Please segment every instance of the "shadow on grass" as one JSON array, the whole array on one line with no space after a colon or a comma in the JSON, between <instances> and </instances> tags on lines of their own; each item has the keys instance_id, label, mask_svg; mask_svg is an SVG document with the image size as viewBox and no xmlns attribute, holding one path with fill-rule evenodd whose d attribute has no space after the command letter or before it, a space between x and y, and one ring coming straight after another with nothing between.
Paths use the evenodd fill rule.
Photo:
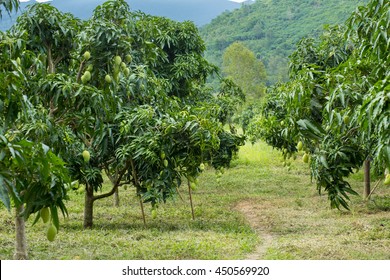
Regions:
<instances>
[{"instance_id":1,"label":"shadow on grass","mask_svg":"<svg viewBox=\"0 0 390 280\"><path fill-rule=\"evenodd\" d=\"M211 231L220 233L241 234L250 234L255 232L249 225L245 225L237 219L236 221L228 220L209 220L203 219L189 220L185 221L181 220L177 222L165 221L163 219L159 219L148 221L144 225L141 219L137 217L132 220L128 219L127 221L119 220L116 221L100 220L95 221L92 230L102 230L106 232L115 232L119 230L123 231L134 232L142 231L146 230L151 232L166 233L173 232L171 233L182 231ZM73 221L70 223L63 223L61 226L64 231L78 231L83 230L82 221L80 220L79 222Z\"/></svg>"}]
</instances>

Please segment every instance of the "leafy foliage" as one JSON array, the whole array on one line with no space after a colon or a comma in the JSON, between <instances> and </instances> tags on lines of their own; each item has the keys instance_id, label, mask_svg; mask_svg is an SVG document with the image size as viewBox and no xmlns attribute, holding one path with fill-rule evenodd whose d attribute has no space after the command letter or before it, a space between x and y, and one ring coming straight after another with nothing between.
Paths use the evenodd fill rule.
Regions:
<instances>
[{"instance_id":1,"label":"leafy foliage","mask_svg":"<svg viewBox=\"0 0 390 280\"><path fill-rule=\"evenodd\" d=\"M118 0L104 3L96 8L92 17L83 22L68 14L63 14L48 4L37 4L30 7L19 19L9 33L10 40L22 39L23 44L21 61L25 67L20 72L28 83L23 97L31 106L31 113L22 116L23 122L19 127L19 134L45 143L63 158L72 180L84 185L86 197L84 227L92 227L93 202L111 195L124 185L133 185L137 194L143 202L150 202L155 206L176 194L183 178L194 180L202 170L198 167L207 161L217 168L228 165L239 146L243 144L243 137L224 130L223 125L244 97L235 83L223 81L219 94L214 95L206 85L206 78L216 71L216 67L207 62L203 56L205 47L194 24L189 22L178 23L164 18L150 16L137 12L131 12L126 1ZM113 188L105 193L98 193L102 186L104 171L110 179ZM83 151L88 151L91 160L85 162L82 156Z\"/></svg>"},{"instance_id":2,"label":"leafy foliage","mask_svg":"<svg viewBox=\"0 0 390 280\"><path fill-rule=\"evenodd\" d=\"M66 198L66 191L65 186L69 181L66 175L67 171L62 160L55 155L48 147L42 144L41 145L25 140L10 142L2 135L1 152L3 159L2 159L0 180L1 186L1 199L8 209L11 207L11 200L13 205L17 206L25 204L25 209L23 215L26 219L33 213L37 213L41 208L50 207L52 210L52 218L55 225L59 227L57 207L62 210L64 215L68 213L62 199Z\"/></svg>"},{"instance_id":3,"label":"leafy foliage","mask_svg":"<svg viewBox=\"0 0 390 280\"><path fill-rule=\"evenodd\" d=\"M3 13L2 15L3 10L1 9L5 9L5 11L9 14L14 11L18 10L19 8L19 0L3 0L1 1L0 2L0 18L1 20Z\"/></svg>"},{"instance_id":4,"label":"leafy foliage","mask_svg":"<svg viewBox=\"0 0 390 280\"><path fill-rule=\"evenodd\" d=\"M235 42L226 49L223 55L222 71L224 75L232 79L243 91L249 104L259 101L265 90L266 74L264 66L262 62L256 59L255 55L240 42Z\"/></svg>"},{"instance_id":5,"label":"leafy foliage","mask_svg":"<svg viewBox=\"0 0 390 280\"><path fill-rule=\"evenodd\" d=\"M332 207L343 207L348 209L348 194L356 194L345 179L356 169L360 168L365 158L372 158L378 174L382 174L386 167L389 168L389 130L388 71L389 55L388 48L390 40L381 30L388 30L390 20L388 16L389 2L372 0L367 6L359 8L348 20L345 26L327 27L320 39L304 39L300 41L295 52L291 55L290 68L291 82L279 84L269 90L268 99L262 111L252 124L252 135L263 138L272 145L282 150L284 154L290 155L296 151L296 142L303 141L306 153L311 153L311 175L316 180L318 189L327 191Z\"/></svg>"},{"instance_id":6,"label":"leafy foliage","mask_svg":"<svg viewBox=\"0 0 390 280\"><path fill-rule=\"evenodd\" d=\"M51 207L53 221L58 228L58 220L57 207L66 215L66 209L63 200L67 198L65 186L69 181L68 173L64 166L64 162L50 150L47 141L33 137L27 137L21 130L25 120L37 116L37 111L28 100L27 95L33 84L28 78L26 63L37 59L34 54L26 50L26 40L23 34L18 35L1 33L0 54L1 59L0 70L0 75L3 81L0 87L0 118L1 122L0 131L1 144L0 149L0 198L9 210L13 207L17 208L25 204L23 215L26 220L31 214L36 213L42 208Z\"/></svg>"},{"instance_id":7,"label":"leafy foliage","mask_svg":"<svg viewBox=\"0 0 390 280\"><path fill-rule=\"evenodd\" d=\"M296 45L303 37L320 35L323 24L341 24L359 4L367 3L367 1L338 1L285 0L281 1L257 1L251 5L244 5L239 9L225 12L200 29L207 46L206 57L218 66L222 66L222 55L226 48L236 41L242 42L248 48L255 53L256 57L264 63L267 74L267 85L288 81L288 56L292 54Z\"/></svg>"}]
</instances>

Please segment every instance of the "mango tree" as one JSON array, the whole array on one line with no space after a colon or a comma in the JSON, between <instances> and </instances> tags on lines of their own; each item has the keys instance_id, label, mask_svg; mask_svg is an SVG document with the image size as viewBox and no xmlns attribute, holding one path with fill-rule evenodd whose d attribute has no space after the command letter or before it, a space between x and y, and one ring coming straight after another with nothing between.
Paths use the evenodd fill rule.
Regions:
<instances>
[{"instance_id":1,"label":"mango tree","mask_svg":"<svg viewBox=\"0 0 390 280\"><path fill-rule=\"evenodd\" d=\"M346 179L352 173L360 168L364 161L373 160L376 172L381 173L390 166L389 154L389 94L388 87L389 39L388 28L390 21L388 13L389 2L372 0L366 7L360 7L343 26L327 27L321 38L317 41L313 39L304 39L298 44L296 52L290 57L290 81L276 86L268 91L268 100L261 113L251 125L252 135L263 138L272 145L282 150L286 161L298 150L304 150L303 160L310 163L312 177L316 180L318 189L327 191L331 206L348 208L348 194L356 194Z\"/></svg>"},{"instance_id":2,"label":"mango tree","mask_svg":"<svg viewBox=\"0 0 390 280\"><path fill-rule=\"evenodd\" d=\"M110 125L102 136L96 138L96 147L93 152L98 158L96 167L105 170L113 183L112 189L108 193L93 196L87 188L86 195L91 197L86 200L86 206L84 227L92 227L92 201L114 194L119 186L131 183L142 202L151 202L154 211L158 203L163 202L176 193L183 177L192 180L200 173L199 167L207 155L219 149L220 140L218 135L222 130L220 122L213 114L218 107L212 94L205 87L206 78L216 68L203 59L204 45L194 25L188 22L177 23L167 19L130 12L125 1L109 1L96 9L88 27L83 49L90 51L92 64L95 57L103 63L92 67L104 71L97 74L97 81L101 81L104 74L106 84L94 84L98 88L108 89L111 95L117 97L120 105L116 111L115 118L109 120ZM101 60L106 56L110 61ZM110 82L107 87L107 74ZM242 142L237 140L236 145Z\"/></svg>"},{"instance_id":3,"label":"mango tree","mask_svg":"<svg viewBox=\"0 0 390 280\"><path fill-rule=\"evenodd\" d=\"M166 19L130 12L126 1L109 1L96 8L91 19L82 23L46 4L33 5L18 21L15 30L26 34L28 50L37 54L39 58L33 66L31 79L37 85L29 94L31 102L40 109L29 122L22 127L23 134L52 139L57 152L65 159L72 178L85 186L84 228L91 228L93 223L93 202L113 195L120 186L132 184L142 202L152 202L154 207L159 201L164 201L176 192L182 177L192 178L196 177L203 159L211 161L215 158L214 151L229 159L243 139L237 136L226 137L229 133L223 131L218 115L223 111L210 91L205 88L206 77L216 68L202 58L204 46L193 23L176 23ZM95 193L102 187L104 170L112 183L112 188L106 193ZM229 139L229 145L220 152L221 139ZM42 19L43 14L51 15ZM35 29L38 23L43 25Z\"/></svg>"},{"instance_id":4,"label":"mango tree","mask_svg":"<svg viewBox=\"0 0 390 280\"><path fill-rule=\"evenodd\" d=\"M354 114L354 118L357 118L361 133L361 140L365 148L369 153L365 161L366 169L366 180L365 197L370 195L368 169L372 159L374 166L374 170L383 176L383 169L386 177L384 182L389 186L390 154L390 131L389 127L390 123L390 72L389 68L390 64L390 13L389 15L390 3L387 1L371 1L367 7L358 9L351 17L348 21L348 36L354 39L353 43L357 46L357 51L351 61L347 68L350 73L358 71L363 74L359 82L360 86L365 92L360 110Z\"/></svg>"},{"instance_id":5,"label":"mango tree","mask_svg":"<svg viewBox=\"0 0 390 280\"><path fill-rule=\"evenodd\" d=\"M0 34L0 77L2 81L0 89L0 200L9 210L15 209L16 248L14 258L19 259L28 259L25 222L33 213L37 213L36 221L42 216L45 222L50 221L48 229L48 239L53 240L59 227L58 208L64 215L68 212L62 200L67 199L65 186L69 183L68 173L64 162L53 151L50 146L50 141L43 141L34 137L30 137L21 132L26 120L34 117L38 109L28 100L28 94L34 85L29 78L31 68L37 59L35 55L27 50L24 34L13 34L9 32Z\"/></svg>"}]
</instances>

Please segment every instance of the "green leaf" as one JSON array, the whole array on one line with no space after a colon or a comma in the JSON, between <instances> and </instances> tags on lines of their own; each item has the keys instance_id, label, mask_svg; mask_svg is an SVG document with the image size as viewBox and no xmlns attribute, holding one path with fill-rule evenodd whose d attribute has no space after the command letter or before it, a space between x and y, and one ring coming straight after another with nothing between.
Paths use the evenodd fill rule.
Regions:
<instances>
[{"instance_id":1,"label":"green leaf","mask_svg":"<svg viewBox=\"0 0 390 280\"><path fill-rule=\"evenodd\" d=\"M301 128L302 133L306 134L307 135L312 138L318 139L322 139L322 138L325 133L324 129L319 125L317 124L315 124L310 121L306 119L302 119L297 122L297 123Z\"/></svg>"},{"instance_id":2,"label":"green leaf","mask_svg":"<svg viewBox=\"0 0 390 280\"><path fill-rule=\"evenodd\" d=\"M51 213L51 215L52 221L54 225L57 229L58 231L59 227L59 220L57 208L56 206L52 206L50 207Z\"/></svg>"},{"instance_id":3,"label":"green leaf","mask_svg":"<svg viewBox=\"0 0 390 280\"><path fill-rule=\"evenodd\" d=\"M325 155L321 155L320 157L320 161L328 170L329 168L329 167L328 163L326 159L326 156Z\"/></svg>"}]
</instances>

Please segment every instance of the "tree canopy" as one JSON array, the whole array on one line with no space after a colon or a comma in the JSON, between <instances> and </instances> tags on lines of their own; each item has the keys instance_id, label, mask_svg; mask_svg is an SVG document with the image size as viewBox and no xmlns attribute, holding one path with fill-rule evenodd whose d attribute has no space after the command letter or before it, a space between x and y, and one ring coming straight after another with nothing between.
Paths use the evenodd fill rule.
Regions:
<instances>
[{"instance_id":1,"label":"tree canopy","mask_svg":"<svg viewBox=\"0 0 390 280\"><path fill-rule=\"evenodd\" d=\"M81 21L68 14L63 14L49 4L36 4L31 6L19 17L15 26L2 35L4 48L11 48L14 61L7 62L6 51L2 52L7 71L3 73L10 80L13 74L17 76L19 84L5 83L1 92L5 99L3 119L15 126L14 133L26 140L44 143L47 150L63 159L57 164L66 166L66 173L74 183L62 184L63 195L60 200L66 198L66 191L79 184L85 187L85 207L84 228L92 227L94 201L110 196L122 186L129 185L133 186L142 203L151 202L154 207L175 195L183 179L194 180L202 170L199 165L208 163L216 168L228 166L233 156L243 142L243 137L224 130L225 117L235 110L232 98L237 106L242 100L242 95L235 93L240 90L231 81L221 81L220 94L214 95L206 85L206 78L217 69L203 58L205 47L194 24L190 22L179 23L167 19L130 11L126 0L107 1L96 8L92 17L86 21ZM103 182L103 171L112 182L112 189L105 193L99 193ZM36 212L46 204L41 203L29 212ZM27 103L29 114L19 114L21 110L26 108ZM7 126L4 130L8 135L11 130ZM36 204L38 199L34 197L31 202ZM66 213L64 205L60 204L61 209Z\"/></svg>"},{"instance_id":2,"label":"tree canopy","mask_svg":"<svg viewBox=\"0 0 390 280\"><path fill-rule=\"evenodd\" d=\"M362 166L364 160L373 160L375 172L383 177L385 169L390 169L390 135L389 124L390 120L389 87L389 17L389 1L372 0L365 6L359 7L342 26L327 27L320 38L307 38L300 41L291 57L290 66L290 81L273 87L268 91L267 101L261 113L252 124L252 134L256 137L261 137L273 146L282 150L286 158L298 150L297 143L301 142L306 153L305 162L310 157L311 176L317 183L318 190L327 192L332 207L349 207L347 202L350 194L357 194L348 183L347 177Z\"/></svg>"},{"instance_id":3,"label":"tree canopy","mask_svg":"<svg viewBox=\"0 0 390 280\"><path fill-rule=\"evenodd\" d=\"M246 97L247 102L251 104L255 102L258 102L263 95L265 90L266 74L264 66L262 62L255 58L255 54L239 42L235 42L226 49L223 55L222 71L225 76L231 78L243 91Z\"/></svg>"}]
</instances>

